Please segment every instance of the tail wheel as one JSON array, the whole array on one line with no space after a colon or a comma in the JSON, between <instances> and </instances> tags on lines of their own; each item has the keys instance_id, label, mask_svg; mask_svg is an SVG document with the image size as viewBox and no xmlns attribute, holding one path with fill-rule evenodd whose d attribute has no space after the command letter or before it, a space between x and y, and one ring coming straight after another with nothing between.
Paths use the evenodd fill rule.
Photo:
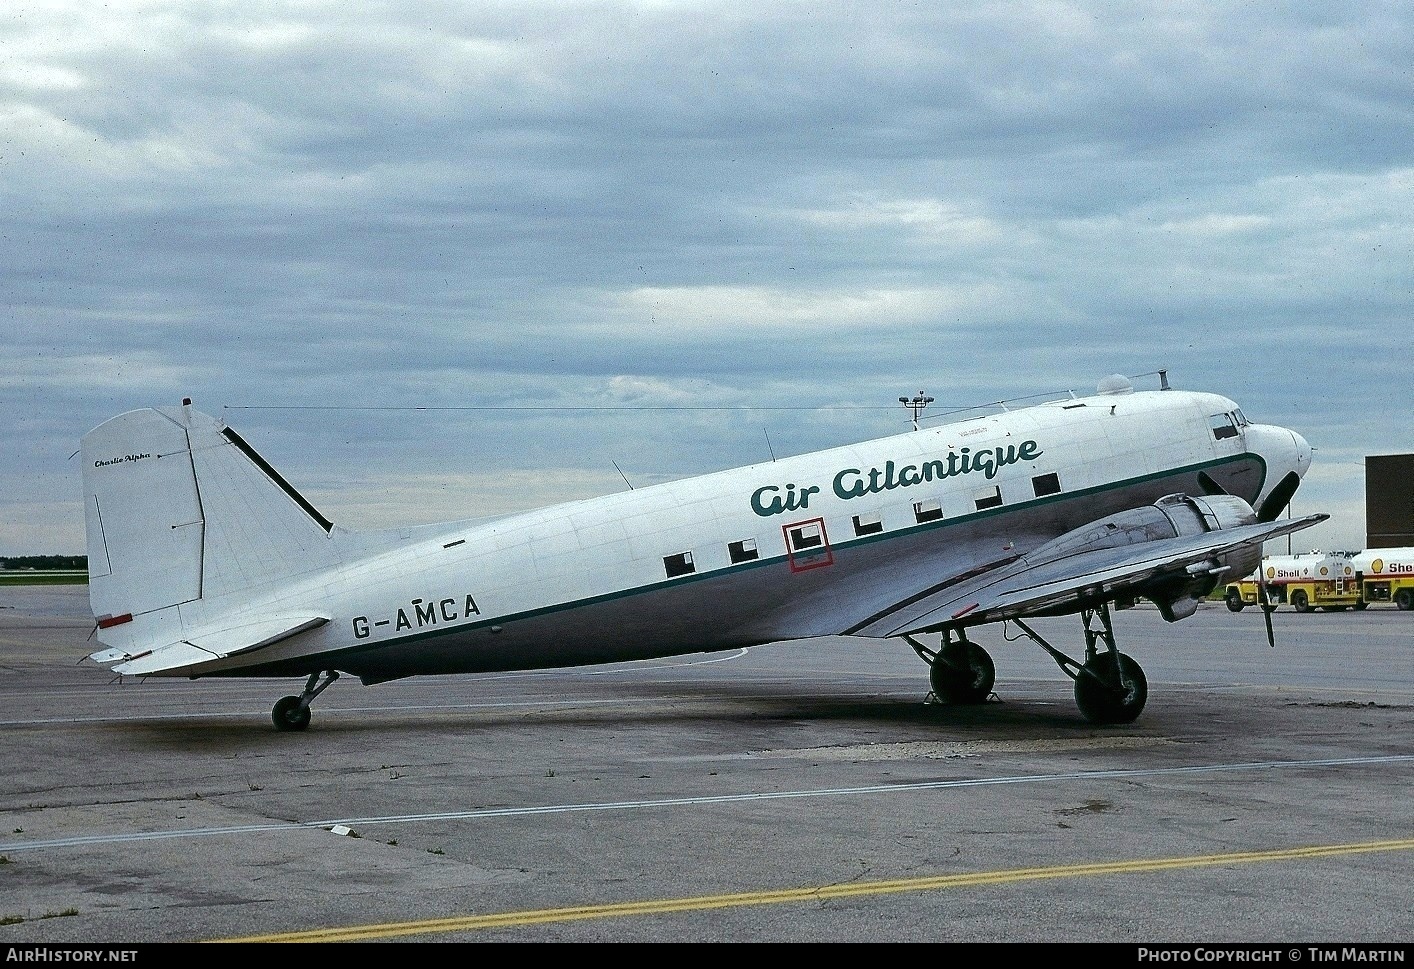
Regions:
<instances>
[{"instance_id":1,"label":"tail wheel","mask_svg":"<svg viewBox=\"0 0 1414 969\"><path fill-rule=\"evenodd\" d=\"M311 718L311 712L308 706L302 704L300 696L287 696L280 699L275 705L272 711L272 720L277 730L284 731L296 731L303 730L309 725Z\"/></svg>"},{"instance_id":2,"label":"tail wheel","mask_svg":"<svg viewBox=\"0 0 1414 969\"><path fill-rule=\"evenodd\" d=\"M1089 660L1075 677L1075 699L1082 714L1094 724L1123 724L1132 722L1140 715L1147 699L1147 680L1139 664L1126 655L1106 651ZM1115 657L1123 667L1125 678L1121 680Z\"/></svg>"},{"instance_id":3,"label":"tail wheel","mask_svg":"<svg viewBox=\"0 0 1414 969\"><path fill-rule=\"evenodd\" d=\"M1299 613L1304 613L1312 611L1307 595L1304 591L1298 590L1293 592L1290 597L1290 601L1295 611Z\"/></svg>"}]
</instances>

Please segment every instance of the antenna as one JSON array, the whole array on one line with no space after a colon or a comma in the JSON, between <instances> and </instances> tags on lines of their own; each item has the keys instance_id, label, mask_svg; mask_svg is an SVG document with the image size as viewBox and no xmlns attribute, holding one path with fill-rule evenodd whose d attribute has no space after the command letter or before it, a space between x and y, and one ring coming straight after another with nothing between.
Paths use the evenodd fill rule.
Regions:
<instances>
[{"instance_id":1,"label":"antenna","mask_svg":"<svg viewBox=\"0 0 1414 969\"><path fill-rule=\"evenodd\" d=\"M762 428L768 447L768 452L770 453L772 462L777 461L770 441L769 435L765 428Z\"/></svg>"},{"instance_id":2,"label":"antenna","mask_svg":"<svg viewBox=\"0 0 1414 969\"><path fill-rule=\"evenodd\" d=\"M632 485L615 461L610 461L623 478L630 489L630 490L634 490Z\"/></svg>"},{"instance_id":3,"label":"antenna","mask_svg":"<svg viewBox=\"0 0 1414 969\"><path fill-rule=\"evenodd\" d=\"M934 402L935 397L925 396L921 389L917 395L911 398L905 397L898 398L899 402L912 411L912 423L915 431L919 429L919 416L922 410L930 403Z\"/></svg>"}]
</instances>

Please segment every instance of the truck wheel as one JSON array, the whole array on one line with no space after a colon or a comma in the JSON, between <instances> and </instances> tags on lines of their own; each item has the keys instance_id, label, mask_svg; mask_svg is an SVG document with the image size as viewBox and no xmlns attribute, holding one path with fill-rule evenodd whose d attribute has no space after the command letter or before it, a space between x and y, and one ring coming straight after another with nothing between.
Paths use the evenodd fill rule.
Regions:
<instances>
[{"instance_id":1,"label":"truck wheel","mask_svg":"<svg viewBox=\"0 0 1414 969\"><path fill-rule=\"evenodd\" d=\"M1395 595L1395 602L1398 609L1407 611L1414 607L1414 590L1408 589L1402 589Z\"/></svg>"},{"instance_id":2,"label":"truck wheel","mask_svg":"<svg viewBox=\"0 0 1414 969\"><path fill-rule=\"evenodd\" d=\"M1311 612L1311 607L1307 596L1304 591L1298 590L1292 593L1290 597L1290 601L1295 611L1299 613Z\"/></svg>"},{"instance_id":3,"label":"truck wheel","mask_svg":"<svg viewBox=\"0 0 1414 969\"><path fill-rule=\"evenodd\" d=\"M1225 598L1226 604L1228 609L1233 612L1241 612L1245 606L1240 590L1232 589L1227 592Z\"/></svg>"}]
</instances>

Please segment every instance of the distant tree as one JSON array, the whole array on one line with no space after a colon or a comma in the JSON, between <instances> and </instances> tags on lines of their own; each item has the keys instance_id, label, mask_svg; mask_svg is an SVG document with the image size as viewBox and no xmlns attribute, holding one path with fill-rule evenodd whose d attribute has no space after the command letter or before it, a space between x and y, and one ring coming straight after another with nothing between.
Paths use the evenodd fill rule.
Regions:
<instances>
[{"instance_id":1,"label":"distant tree","mask_svg":"<svg viewBox=\"0 0 1414 969\"><path fill-rule=\"evenodd\" d=\"M39 555L36 556L18 556L0 557L0 569L7 570L87 570L87 556Z\"/></svg>"}]
</instances>

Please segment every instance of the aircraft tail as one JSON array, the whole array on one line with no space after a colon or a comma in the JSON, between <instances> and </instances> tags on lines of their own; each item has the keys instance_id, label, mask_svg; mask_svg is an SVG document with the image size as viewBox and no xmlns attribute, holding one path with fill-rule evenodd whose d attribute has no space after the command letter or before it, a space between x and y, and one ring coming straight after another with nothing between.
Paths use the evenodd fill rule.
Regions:
<instances>
[{"instance_id":1,"label":"aircraft tail","mask_svg":"<svg viewBox=\"0 0 1414 969\"><path fill-rule=\"evenodd\" d=\"M193 409L188 400L180 407L137 409L110 419L83 436L81 449L91 604L102 643L123 648L181 640L186 610L195 619L224 597L252 593L294 576L330 567L341 560L334 526L297 492L234 431L216 419Z\"/></svg>"}]
</instances>

